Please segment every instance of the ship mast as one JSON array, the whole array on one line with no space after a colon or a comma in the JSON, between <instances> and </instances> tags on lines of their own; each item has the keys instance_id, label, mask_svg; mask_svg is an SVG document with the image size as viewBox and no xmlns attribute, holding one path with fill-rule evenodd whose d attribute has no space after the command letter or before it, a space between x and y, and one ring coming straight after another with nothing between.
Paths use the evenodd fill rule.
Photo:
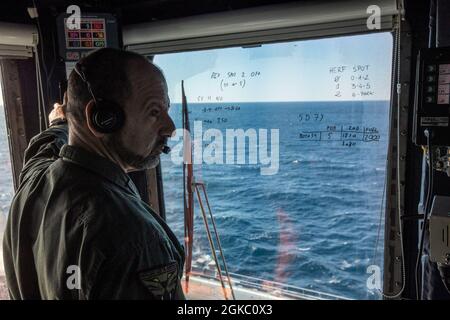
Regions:
<instances>
[{"instance_id":1,"label":"ship mast","mask_svg":"<svg viewBox=\"0 0 450 320\"><path fill-rule=\"evenodd\" d=\"M182 111L183 133L183 189L184 211L184 227L186 258L185 267L186 277L185 275L186 283L186 292L188 292L189 277L192 270L192 258L193 236L194 206L194 195L192 187L193 185L193 168L192 145L190 133L189 114L188 116L187 101L184 89L184 80L181 84L182 90Z\"/></svg>"},{"instance_id":2,"label":"ship mast","mask_svg":"<svg viewBox=\"0 0 450 320\"><path fill-rule=\"evenodd\" d=\"M216 251L217 246L225 273L226 278L233 300L235 296L227 266L216 225L208 197L205 184L201 181L196 181L194 177L193 168L193 159L192 144L190 132L189 116L188 112L187 103L184 87L184 81L181 82L182 92L182 111L183 133L183 189L184 211L185 225L184 223L186 256L185 269L185 289L187 294L189 290L189 277L192 271L192 257L194 226L194 188L199 203L211 251L217 270L217 274L220 281L225 299L228 300L228 295L223 274ZM209 219L205 209L205 207L208 209ZM209 222L211 220L212 230ZM214 233L214 238L211 234Z\"/></svg>"}]
</instances>

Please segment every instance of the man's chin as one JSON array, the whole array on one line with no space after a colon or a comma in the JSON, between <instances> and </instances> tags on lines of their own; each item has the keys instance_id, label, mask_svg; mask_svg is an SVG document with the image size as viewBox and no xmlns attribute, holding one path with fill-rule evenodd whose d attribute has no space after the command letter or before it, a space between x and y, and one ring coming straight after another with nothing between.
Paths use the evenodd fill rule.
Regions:
<instances>
[{"instance_id":1,"label":"man's chin","mask_svg":"<svg viewBox=\"0 0 450 320\"><path fill-rule=\"evenodd\" d=\"M110 148L115 149L121 159L123 163L127 164L127 172L136 171L155 168L159 163L159 152L155 153L151 153L144 156L135 153L131 150L121 143L120 139L110 139L107 141Z\"/></svg>"},{"instance_id":2,"label":"man's chin","mask_svg":"<svg viewBox=\"0 0 450 320\"><path fill-rule=\"evenodd\" d=\"M149 156L139 165L140 169L138 170L143 170L152 169L157 167L159 163L159 157L157 156Z\"/></svg>"},{"instance_id":3,"label":"man's chin","mask_svg":"<svg viewBox=\"0 0 450 320\"><path fill-rule=\"evenodd\" d=\"M145 169L152 169L158 166L160 162L160 160L158 156L154 157L152 157L152 158L147 164L146 162Z\"/></svg>"},{"instance_id":4,"label":"man's chin","mask_svg":"<svg viewBox=\"0 0 450 320\"><path fill-rule=\"evenodd\" d=\"M136 162L132 164L130 164L130 167L133 168L129 171L138 171L143 170L152 169L158 166L160 161L158 156L148 156L148 157L142 160Z\"/></svg>"}]
</instances>

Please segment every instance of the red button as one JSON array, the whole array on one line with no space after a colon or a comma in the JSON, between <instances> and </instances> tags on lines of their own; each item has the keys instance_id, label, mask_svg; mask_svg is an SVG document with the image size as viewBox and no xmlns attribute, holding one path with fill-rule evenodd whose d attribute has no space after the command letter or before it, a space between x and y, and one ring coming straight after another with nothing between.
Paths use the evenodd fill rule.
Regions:
<instances>
[{"instance_id":1,"label":"red button","mask_svg":"<svg viewBox=\"0 0 450 320\"><path fill-rule=\"evenodd\" d=\"M92 29L96 29L99 30L103 29L103 23L92 23Z\"/></svg>"}]
</instances>

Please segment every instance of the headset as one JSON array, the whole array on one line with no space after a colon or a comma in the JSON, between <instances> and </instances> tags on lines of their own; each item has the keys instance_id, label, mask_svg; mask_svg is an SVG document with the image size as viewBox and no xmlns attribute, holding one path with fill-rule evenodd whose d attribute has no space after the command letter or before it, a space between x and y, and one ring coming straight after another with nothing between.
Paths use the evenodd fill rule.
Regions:
<instances>
[{"instance_id":1,"label":"headset","mask_svg":"<svg viewBox=\"0 0 450 320\"><path fill-rule=\"evenodd\" d=\"M123 110L117 103L101 98L96 98L93 92L92 87L86 76L85 72L83 71L84 67L81 63L77 62L74 69L86 85L89 92L94 102L94 103L90 117L91 122L94 128L99 132L108 134L116 132L121 129L124 124L125 120L125 114Z\"/></svg>"}]
</instances>

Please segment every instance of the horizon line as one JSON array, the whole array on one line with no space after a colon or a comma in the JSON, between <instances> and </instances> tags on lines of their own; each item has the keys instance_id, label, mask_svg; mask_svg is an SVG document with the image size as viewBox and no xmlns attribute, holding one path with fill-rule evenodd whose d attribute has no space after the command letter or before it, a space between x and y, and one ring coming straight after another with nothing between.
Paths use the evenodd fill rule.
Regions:
<instances>
[{"instance_id":1,"label":"horizon line","mask_svg":"<svg viewBox=\"0 0 450 320\"><path fill-rule=\"evenodd\" d=\"M188 101L189 104L196 104L215 103L281 103L302 102L386 102L386 101L390 102L392 100L388 99L381 99L379 100L303 100L281 101L218 101L196 102L190 102ZM182 104L182 102L171 102L171 104Z\"/></svg>"}]
</instances>

